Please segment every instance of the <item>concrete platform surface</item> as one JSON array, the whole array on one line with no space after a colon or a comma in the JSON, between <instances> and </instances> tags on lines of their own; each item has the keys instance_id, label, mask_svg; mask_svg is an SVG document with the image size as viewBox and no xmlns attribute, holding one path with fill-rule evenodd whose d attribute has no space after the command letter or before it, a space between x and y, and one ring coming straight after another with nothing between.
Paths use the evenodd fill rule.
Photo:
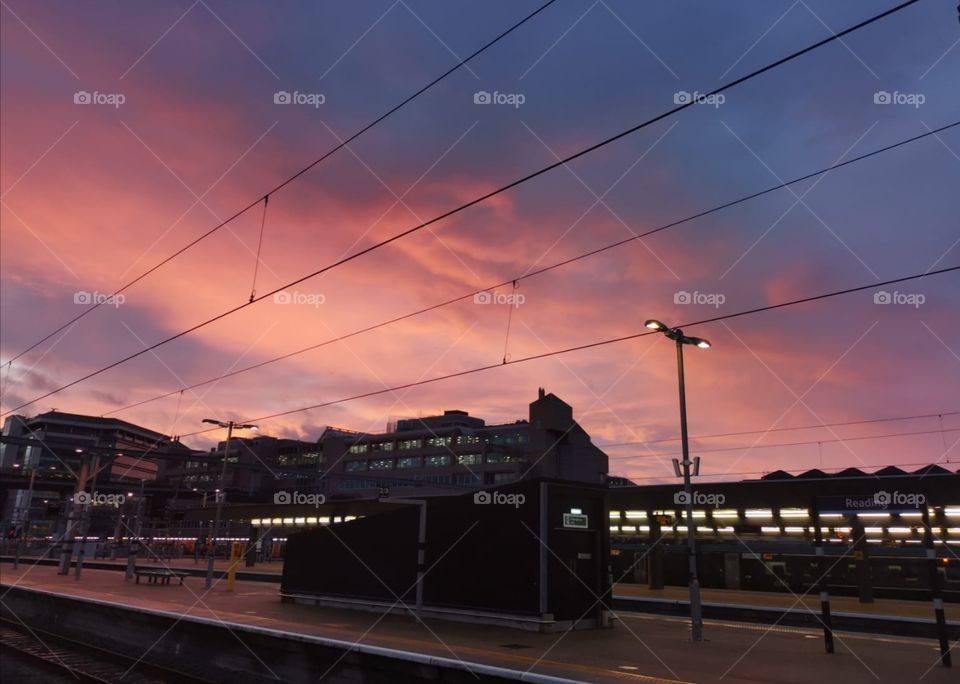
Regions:
<instances>
[{"instance_id":1,"label":"concrete platform surface","mask_svg":"<svg viewBox=\"0 0 960 684\"><path fill-rule=\"evenodd\" d=\"M957 672L939 667L936 643L926 640L838 633L836 655L825 655L819 631L712 621L705 625L706 642L691 643L686 620L625 613L612 630L538 634L496 627L427 620L423 624L410 617L286 604L280 602L276 585L259 582L237 582L235 592L227 592L222 581L204 593L202 578L187 578L185 586L133 584L116 571L85 569L81 578L57 575L54 567L24 564L15 572L7 562L0 566L0 600L11 585L214 619L225 624L250 625L456 659L590 682L660 681L752 683L863 682L957 682Z\"/></svg>"},{"instance_id":2,"label":"concrete platform surface","mask_svg":"<svg viewBox=\"0 0 960 684\"><path fill-rule=\"evenodd\" d=\"M812 592L798 601L795 596L787 592L738 591L722 589L703 588L701 592L703 602L777 608L809 609L819 613L819 593ZM860 603L856 597L842 596L831 596L831 609L835 612L859 613L871 615L933 619L934 615L931 602L926 600L918 601L911 600L877 599L872 603ZM619 583L614 586L614 596L686 601L688 597L687 587L669 586L659 590L649 589L646 585ZM161 567L165 565L175 569L206 570L206 561L201 559L199 563L190 558L156 560L151 558L140 558L137 562L139 567ZM275 560L268 563L256 563L252 568L241 564L236 567L239 572L252 572L275 575L278 583L283 569L283 560ZM960 620L960 604L946 603L945 613L948 620ZM96 563L109 563L126 568L126 559L96 559ZM216 571L226 571L231 561L219 559L214 563ZM21 562L29 564L37 559L24 558ZM87 558L85 562L94 560Z\"/></svg>"}]
</instances>

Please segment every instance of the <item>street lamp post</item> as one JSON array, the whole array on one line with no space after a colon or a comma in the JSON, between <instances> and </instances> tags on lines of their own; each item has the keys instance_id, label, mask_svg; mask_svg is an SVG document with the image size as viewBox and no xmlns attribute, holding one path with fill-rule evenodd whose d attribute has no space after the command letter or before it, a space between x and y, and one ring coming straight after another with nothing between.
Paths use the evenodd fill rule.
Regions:
<instances>
[{"instance_id":1,"label":"street lamp post","mask_svg":"<svg viewBox=\"0 0 960 684\"><path fill-rule=\"evenodd\" d=\"M227 434L221 471L219 481L219 488L216 492L216 504L214 525L210 536L211 542L208 551L208 558L205 590L211 589L213 582L214 566L216 546L216 537L221 521L223 501L225 497L225 479L233 428L254 430L258 430L258 426L251 424L237 424L232 421L223 421L212 419L203 419L202 423L210 423L227 429Z\"/></svg>"},{"instance_id":2,"label":"street lamp post","mask_svg":"<svg viewBox=\"0 0 960 684\"><path fill-rule=\"evenodd\" d=\"M693 463L690 458L687 424L683 354L683 344L690 344L706 350L711 346L707 340L685 335L680 328L669 328L658 320L647 320L644 326L649 329L662 332L669 338L675 341L677 355L682 454L682 468L689 560L689 594L692 641L703 641L703 626L701 601L696 558L696 531L693 515L693 495L691 481L691 467Z\"/></svg>"}]
</instances>

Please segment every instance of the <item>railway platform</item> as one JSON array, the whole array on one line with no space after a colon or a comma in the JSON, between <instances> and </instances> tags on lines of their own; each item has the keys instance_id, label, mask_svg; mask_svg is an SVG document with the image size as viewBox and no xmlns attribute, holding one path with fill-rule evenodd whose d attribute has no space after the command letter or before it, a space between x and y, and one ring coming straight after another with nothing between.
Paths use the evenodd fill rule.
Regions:
<instances>
[{"instance_id":1,"label":"railway platform","mask_svg":"<svg viewBox=\"0 0 960 684\"><path fill-rule=\"evenodd\" d=\"M197 623L229 632L237 648L266 634L302 643L310 639L390 653L443 659L470 667L498 668L528 677L540 676L592 682L764 682L792 684L817 680L844 683L917 680L935 683L953 681L956 674L939 666L936 644L933 640L837 633L837 654L825 655L817 630L755 625L713 620L706 622L706 642L691 644L686 620L674 617L621 613L613 629L544 634L525 632L500 627L427 620L421 623L411 616L391 615L281 603L276 584L238 581L232 593L220 581L207 593L200 578L188 577L185 584L136 586L116 571L85 569L81 579L57 575L54 567L24 563L15 572L6 562L2 567L0 592L6 611L15 595L21 607L40 600L55 600L155 618ZM143 649L161 652L163 637L143 644Z\"/></svg>"}]
</instances>

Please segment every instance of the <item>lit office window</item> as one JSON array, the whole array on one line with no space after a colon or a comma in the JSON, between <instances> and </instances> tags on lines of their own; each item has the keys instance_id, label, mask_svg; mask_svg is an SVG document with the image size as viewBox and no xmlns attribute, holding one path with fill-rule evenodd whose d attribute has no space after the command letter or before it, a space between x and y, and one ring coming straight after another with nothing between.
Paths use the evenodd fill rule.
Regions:
<instances>
[{"instance_id":1,"label":"lit office window","mask_svg":"<svg viewBox=\"0 0 960 684\"><path fill-rule=\"evenodd\" d=\"M357 444L350 446L349 451L351 453L364 453L368 451L368 445L364 444Z\"/></svg>"},{"instance_id":2,"label":"lit office window","mask_svg":"<svg viewBox=\"0 0 960 684\"><path fill-rule=\"evenodd\" d=\"M449 447L452 443L452 437L446 436L448 437L432 437L427 439L426 443L428 447Z\"/></svg>"},{"instance_id":3,"label":"lit office window","mask_svg":"<svg viewBox=\"0 0 960 684\"><path fill-rule=\"evenodd\" d=\"M470 454L459 454L457 457L457 461L459 465L478 465L482 464L482 455L478 453L472 453Z\"/></svg>"},{"instance_id":4,"label":"lit office window","mask_svg":"<svg viewBox=\"0 0 960 684\"><path fill-rule=\"evenodd\" d=\"M409 440L403 440L399 442L399 450L410 450L417 449L421 448L421 439L411 439Z\"/></svg>"},{"instance_id":5,"label":"lit office window","mask_svg":"<svg viewBox=\"0 0 960 684\"><path fill-rule=\"evenodd\" d=\"M392 469L394 465L393 459L377 459L369 461L369 466L370 470L379 470Z\"/></svg>"},{"instance_id":6,"label":"lit office window","mask_svg":"<svg viewBox=\"0 0 960 684\"><path fill-rule=\"evenodd\" d=\"M397 468L418 468L422 467L422 461L421 457L402 457L397 460Z\"/></svg>"},{"instance_id":7,"label":"lit office window","mask_svg":"<svg viewBox=\"0 0 960 684\"><path fill-rule=\"evenodd\" d=\"M462 435L457 438L457 443L461 445L472 445L480 443L480 437L473 435Z\"/></svg>"},{"instance_id":8,"label":"lit office window","mask_svg":"<svg viewBox=\"0 0 960 684\"><path fill-rule=\"evenodd\" d=\"M506 454L496 453L487 454L486 461L488 463L503 463L522 462L526 459L520 456L513 456Z\"/></svg>"},{"instance_id":9,"label":"lit office window","mask_svg":"<svg viewBox=\"0 0 960 684\"><path fill-rule=\"evenodd\" d=\"M443 455L431 456L425 457L425 465L428 467L438 467L450 465L451 459L449 455L445 454Z\"/></svg>"}]
</instances>

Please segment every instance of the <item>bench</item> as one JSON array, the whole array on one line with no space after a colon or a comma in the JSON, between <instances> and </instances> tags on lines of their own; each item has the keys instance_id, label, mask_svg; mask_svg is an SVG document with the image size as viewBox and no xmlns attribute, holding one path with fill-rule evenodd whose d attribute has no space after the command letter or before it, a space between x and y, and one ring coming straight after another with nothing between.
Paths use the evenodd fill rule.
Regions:
<instances>
[{"instance_id":1,"label":"bench","mask_svg":"<svg viewBox=\"0 0 960 684\"><path fill-rule=\"evenodd\" d=\"M184 579L189 573L171 570L159 569L138 569L135 570L135 583L139 584L141 576L147 577L147 583L169 584L172 578L178 578L181 585L184 583Z\"/></svg>"}]
</instances>

